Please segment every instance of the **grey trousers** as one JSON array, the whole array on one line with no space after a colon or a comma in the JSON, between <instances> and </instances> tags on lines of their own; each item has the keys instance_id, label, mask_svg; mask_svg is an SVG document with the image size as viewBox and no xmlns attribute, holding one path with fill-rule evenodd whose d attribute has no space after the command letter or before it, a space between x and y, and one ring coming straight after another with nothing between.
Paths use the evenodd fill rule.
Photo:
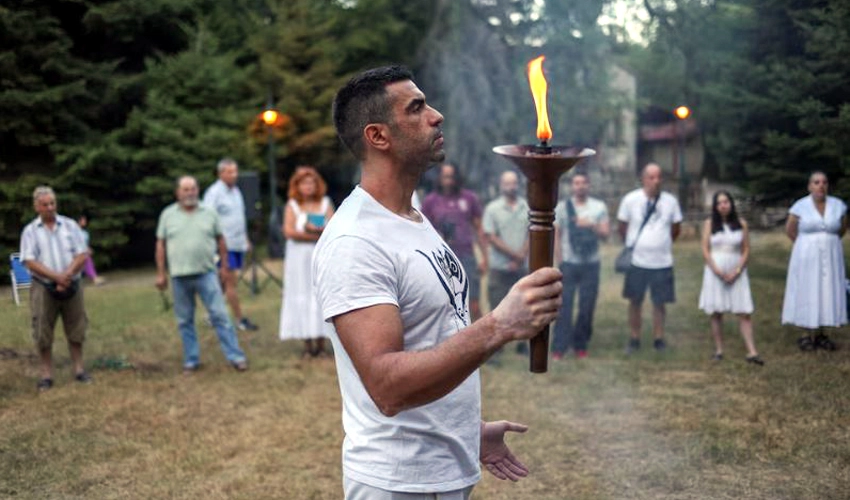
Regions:
<instances>
[{"instance_id":1,"label":"grey trousers","mask_svg":"<svg viewBox=\"0 0 850 500\"><path fill-rule=\"evenodd\" d=\"M470 486L464 489L438 493L413 493L388 491L361 483L351 479L343 474L343 484L345 495L345 500L469 500L472 490L474 486Z\"/></svg>"}]
</instances>

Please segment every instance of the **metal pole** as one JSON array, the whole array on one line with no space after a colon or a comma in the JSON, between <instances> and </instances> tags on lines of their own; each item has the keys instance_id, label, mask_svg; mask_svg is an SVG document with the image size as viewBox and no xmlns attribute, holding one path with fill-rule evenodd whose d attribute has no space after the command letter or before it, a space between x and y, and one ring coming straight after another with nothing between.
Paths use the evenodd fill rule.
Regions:
<instances>
[{"instance_id":1,"label":"metal pole","mask_svg":"<svg viewBox=\"0 0 850 500\"><path fill-rule=\"evenodd\" d=\"M682 211L686 211L688 206L688 199L687 176L685 168L685 154L684 119L679 119L679 170L679 200Z\"/></svg>"}]
</instances>

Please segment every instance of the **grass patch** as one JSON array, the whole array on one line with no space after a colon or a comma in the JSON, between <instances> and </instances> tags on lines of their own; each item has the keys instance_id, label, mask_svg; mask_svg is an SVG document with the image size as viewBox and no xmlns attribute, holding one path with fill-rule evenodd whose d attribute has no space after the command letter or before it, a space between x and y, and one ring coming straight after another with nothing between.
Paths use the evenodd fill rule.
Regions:
<instances>
[{"instance_id":1,"label":"grass patch","mask_svg":"<svg viewBox=\"0 0 850 500\"><path fill-rule=\"evenodd\" d=\"M531 425L529 433L510 437L512 447L532 469L531 476L518 484L504 483L486 475L472 496L477 499L669 499L724 498L803 499L846 498L850 483L850 341L844 328L832 334L843 349L833 353L800 353L794 344L798 331L778 325L790 244L779 234L755 234L750 274L757 311L754 317L756 342L768 365L760 369L743 363L745 349L731 317L726 323L726 360L718 364L708 361L713 350L706 317L696 308L703 265L696 241L676 244L678 303L668 309L669 352L659 355L647 348L628 359L622 352L627 338L626 303L619 297L623 279L610 271L615 247L604 247L603 280L589 360L554 363L546 376L527 373L527 360L505 350L501 366L482 369L484 418L516 420ZM85 354L89 361L125 359L133 370L94 369L95 384L81 387L72 383L67 351L57 331L55 389L45 394L35 394L37 367L29 338L29 310L4 299L0 306L0 498L264 498L325 499L341 498L340 448L342 437L339 393L331 360L301 361L299 343L277 341L281 292L272 285L254 297L242 286L243 308L262 330L239 334L252 366L248 372L239 375L224 361L212 330L199 324L204 369L190 378L180 375L181 347L172 312L164 312L151 271L113 272L107 286L85 289L91 325ZM650 338L647 307L644 346Z\"/></svg>"}]
</instances>

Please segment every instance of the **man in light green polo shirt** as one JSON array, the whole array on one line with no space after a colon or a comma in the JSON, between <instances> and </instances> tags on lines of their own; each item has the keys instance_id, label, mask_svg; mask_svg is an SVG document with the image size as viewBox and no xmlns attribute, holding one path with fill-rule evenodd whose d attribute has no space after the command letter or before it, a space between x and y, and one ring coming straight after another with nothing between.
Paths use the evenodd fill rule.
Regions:
<instances>
[{"instance_id":1,"label":"man in light green polo shirt","mask_svg":"<svg viewBox=\"0 0 850 500\"><path fill-rule=\"evenodd\" d=\"M195 295L199 296L205 307L218 336L222 350L226 358L237 371L247 370L246 358L239 345L234 328L227 313L215 266L214 253L218 253L221 260L221 272L228 272L227 252L216 212L199 204L198 197L199 190L197 180L189 175L178 179L176 192L177 202L166 207L161 213L157 229L156 257L157 269L156 287L162 290L167 289L166 259L174 296L174 309L183 344L184 357L183 362L184 374L189 374L197 370L200 365L200 356L194 319Z\"/></svg>"},{"instance_id":2,"label":"man in light green polo shirt","mask_svg":"<svg viewBox=\"0 0 850 500\"><path fill-rule=\"evenodd\" d=\"M512 171L506 171L501 175L499 184L501 196L487 204L483 217L483 230L489 242L488 300L491 309L498 305L505 297L513 285L527 273L528 235L528 205L525 199L518 196L519 182L517 174ZM517 351L522 353L526 352L525 342L517 345Z\"/></svg>"}]
</instances>

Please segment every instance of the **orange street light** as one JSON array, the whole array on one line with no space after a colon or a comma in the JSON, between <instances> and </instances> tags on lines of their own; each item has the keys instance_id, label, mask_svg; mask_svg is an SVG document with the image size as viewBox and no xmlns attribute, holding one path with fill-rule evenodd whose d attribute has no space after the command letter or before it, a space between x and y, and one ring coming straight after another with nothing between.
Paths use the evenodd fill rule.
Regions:
<instances>
[{"instance_id":1,"label":"orange street light","mask_svg":"<svg viewBox=\"0 0 850 500\"><path fill-rule=\"evenodd\" d=\"M690 116L691 112L691 110L686 106L678 106L674 111L674 115L681 120L685 120L686 119Z\"/></svg>"},{"instance_id":2,"label":"orange street light","mask_svg":"<svg viewBox=\"0 0 850 500\"><path fill-rule=\"evenodd\" d=\"M268 126L272 126L276 124L279 118L279 114L276 110L272 109L268 109L262 113L262 119L264 123Z\"/></svg>"}]
</instances>

